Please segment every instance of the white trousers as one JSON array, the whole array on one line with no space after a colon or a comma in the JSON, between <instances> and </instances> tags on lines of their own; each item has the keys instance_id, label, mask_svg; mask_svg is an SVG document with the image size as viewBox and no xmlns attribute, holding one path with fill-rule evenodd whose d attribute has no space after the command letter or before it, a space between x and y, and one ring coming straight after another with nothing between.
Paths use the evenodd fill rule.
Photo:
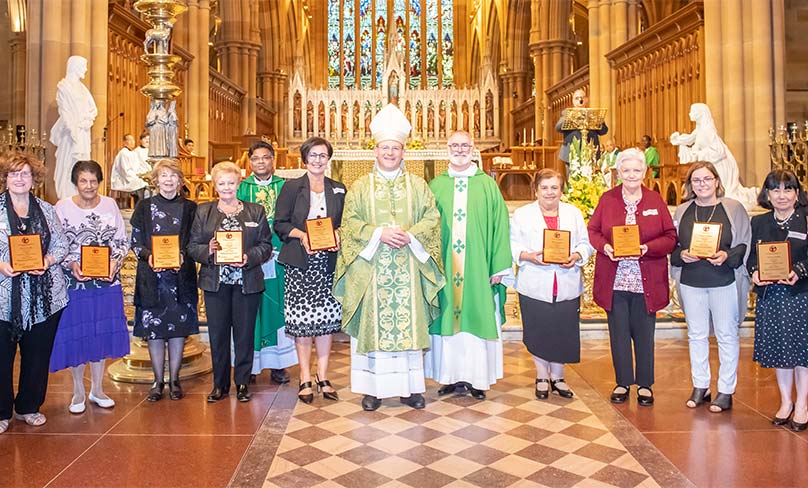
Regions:
<instances>
[{"instance_id":1,"label":"white trousers","mask_svg":"<svg viewBox=\"0 0 808 488\"><path fill-rule=\"evenodd\" d=\"M695 388L710 388L709 339L711 318L718 346L720 365L718 383L718 393L733 394L736 386L739 351L739 315L738 294L735 283L723 287L707 288L698 288L680 284L680 290L682 306L687 321L692 381Z\"/></svg>"}]
</instances>

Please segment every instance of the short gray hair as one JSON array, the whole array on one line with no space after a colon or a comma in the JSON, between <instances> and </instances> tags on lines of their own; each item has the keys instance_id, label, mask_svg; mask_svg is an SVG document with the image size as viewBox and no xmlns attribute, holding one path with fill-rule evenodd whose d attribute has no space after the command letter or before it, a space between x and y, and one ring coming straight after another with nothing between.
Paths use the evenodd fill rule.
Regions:
<instances>
[{"instance_id":1,"label":"short gray hair","mask_svg":"<svg viewBox=\"0 0 808 488\"><path fill-rule=\"evenodd\" d=\"M646 159L643 151L637 148L630 148L620 152L617 157L615 164L615 168L619 170L623 162L629 160L634 160L642 162L643 166L647 165L646 164Z\"/></svg>"}]
</instances>

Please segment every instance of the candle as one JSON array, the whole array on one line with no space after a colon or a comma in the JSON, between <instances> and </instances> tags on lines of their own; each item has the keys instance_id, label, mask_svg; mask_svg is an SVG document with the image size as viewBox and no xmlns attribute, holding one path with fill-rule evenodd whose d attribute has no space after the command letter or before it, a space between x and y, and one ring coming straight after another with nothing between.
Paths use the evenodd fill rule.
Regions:
<instances>
[{"instance_id":1,"label":"candle","mask_svg":"<svg viewBox=\"0 0 808 488\"><path fill-rule=\"evenodd\" d=\"M530 141L531 145L533 144L535 140L534 133L534 128L531 128L531 136Z\"/></svg>"},{"instance_id":2,"label":"candle","mask_svg":"<svg viewBox=\"0 0 808 488\"><path fill-rule=\"evenodd\" d=\"M527 144L526 137L526 128L523 128L523 131L522 144L525 145Z\"/></svg>"}]
</instances>

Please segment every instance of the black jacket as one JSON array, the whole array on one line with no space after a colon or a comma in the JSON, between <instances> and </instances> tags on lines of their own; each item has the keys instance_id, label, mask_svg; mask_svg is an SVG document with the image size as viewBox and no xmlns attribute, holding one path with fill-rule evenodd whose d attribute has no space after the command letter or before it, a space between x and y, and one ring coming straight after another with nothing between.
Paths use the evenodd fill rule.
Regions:
<instances>
[{"instance_id":1,"label":"black jacket","mask_svg":"<svg viewBox=\"0 0 808 488\"><path fill-rule=\"evenodd\" d=\"M276 205L275 214L274 229L283 243L278 260L283 264L307 270L308 262L308 255L299 239L290 237L292 230L296 228L304 232L306 231L305 225L310 207L310 186L307 174L300 177L286 182L281 189ZM335 230L340 227L346 193L346 189L343 184L326 177L324 184L324 188L326 204L326 216L331 217ZM328 252L328 272L333 272L336 265L337 252Z\"/></svg>"},{"instance_id":2,"label":"black jacket","mask_svg":"<svg viewBox=\"0 0 808 488\"><path fill-rule=\"evenodd\" d=\"M144 307L151 307L156 306L158 301L157 282L158 276L148 264L148 260L151 253L151 238L152 234L151 205L154 199L161 198L156 196L140 200L134 209L130 222L133 227L139 229L141 233L133 233L132 240L132 247L140 247L141 251L137 256L137 270L134 297L134 305ZM198 299L196 266L185 250L190 241L191 229L195 211L197 207L196 203L179 195L182 202L182 210L180 236L180 246L183 262L179 270L178 300L182 303L196 303ZM141 236L143 241L138 240Z\"/></svg>"},{"instance_id":3,"label":"black jacket","mask_svg":"<svg viewBox=\"0 0 808 488\"><path fill-rule=\"evenodd\" d=\"M272 251L271 234L263 207L255 203L243 202L243 210L237 215L242 228L244 252L247 256L247 263L242 269L242 293L247 294L258 293L264 291L264 277L260 266L270 258ZM198 283L200 289L210 292L217 292L219 288L219 265L214 264L213 256L209 251L209 244L225 215L217 210L218 201L204 203L198 206L191 231L192 236L187 251L192 259L201 264Z\"/></svg>"},{"instance_id":4,"label":"black jacket","mask_svg":"<svg viewBox=\"0 0 808 488\"><path fill-rule=\"evenodd\" d=\"M757 243L764 242L788 241L790 245L792 268L799 278L793 286L789 287L789 291L793 294L803 293L808 291L808 254L808 223L805 218L808 208L799 206L795 211L786 229L782 229L775 221L771 212L754 216L751 220L752 238L750 252L747 262L747 267L750 274L757 270L758 264ZM761 294L765 288L756 286L755 291Z\"/></svg>"}]
</instances>

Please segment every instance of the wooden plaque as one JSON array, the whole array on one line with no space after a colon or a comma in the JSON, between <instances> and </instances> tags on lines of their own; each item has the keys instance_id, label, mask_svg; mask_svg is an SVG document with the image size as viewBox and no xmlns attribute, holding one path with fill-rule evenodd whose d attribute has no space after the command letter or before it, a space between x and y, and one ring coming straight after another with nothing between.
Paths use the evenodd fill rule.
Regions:
<instances>
[{"instance_id":1,"label":"wooden plaque","mask_svg":"<svg viewBox=\"0 0 808 488\"><path fill-rule=\"evenodd\" d=\"M8 241L11 267L16 272L24 272L45 269L44 262L41 246L41 234L23 234L21 235L8 235Z\"/></svg>"},{"instance_id":2,"label":"wooden plaque","mask_svg":"<svg viewBox=\"0 0 808 488\"><path fill-rule=\"evenodd\" d=\"M154 268L165 269L177 269L181 266L180 247L180 242L179 235L152 235L152 258Z\"/></svg>"},{"instance_id":3,"label":"wooden plaque","mask_svg":"<svg viewBox=\"0 0 808 488\"><path fill-rule=\"evenodd\" d=\"M80 267L82 276L92 278L109 278L110 272L110 263L111 249L107 246L102 246L82 245L81 250Z\"/></svg>"},{"instance_id":4,"label":"wooden plaque","mask_svg":"<svg viewBox=\"0 0 808 488\"><path fill-rule=\"evenodd\" d=\"M334 230L332 217L326 217L324 218L312 219L306 220L306 231L309 244L310 251L320 251L330 249L337 247L336 235Z\"/></svg>"},{"instance_id":5,"label":"wooden plaque","mask_svg":"<svg viewBox=\"0 0 808 488\"><path fill-rule=\"evenodd\" d=\"M543 248L542 261L546 263L555 264L565 264L570 258L571 231L549 229L545 228L543 232Z\"/></svg>"},{"instance_id":6,"label":"wooden plaque","mask_svg":"<svg viewBox=\"0 0 808 488\"><path fill-rule=\"evenodd\" d=\"M616 257L637 257L641 256L639 228L637 224L633 225L614 226L612 229L612 239L613 255Z\"/></svg>"},{"instance_id":7,"label":"wooden plaque","mask_svg":"<svg viewBox=\"0 0 808 488\"><path fill-rule=\"evenodd\" d=\"M701 258L709 258L713 256L718 252L722 231L722 223L717 223L693 222L692 236L688 252L692 255Z\"/></svg>"},{"instance_id":8,"label":"wooden plaque","mask_svg":"<svg viewBox=\"0 0 808 488\"><path fill-rule=\"evenodd\" d=\"M760 281L770 281L787 280L791 271L791 265L790 244L787 240L777 242L761 242L757 243L758 262L758 275Z\"/></svg>"},{"instance_id":9,"label":"wooden plaque","mask_svg":"<svg viewBox=\"0 0 808 488\"><path fill-rule=\"evenodd\" d=\"M220 248L215 254L214 259L215 264L219 265L226 264L240 264L243 260L243 231L216 231L215 236Z\"/></svg>"}]
</instances>

